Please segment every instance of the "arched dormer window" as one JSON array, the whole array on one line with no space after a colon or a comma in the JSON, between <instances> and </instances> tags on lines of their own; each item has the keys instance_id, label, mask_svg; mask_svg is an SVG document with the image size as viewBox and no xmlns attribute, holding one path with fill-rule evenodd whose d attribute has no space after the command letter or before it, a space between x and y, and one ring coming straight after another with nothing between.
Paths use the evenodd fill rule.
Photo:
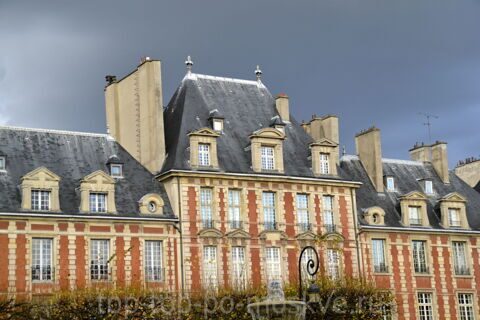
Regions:
<instances>
[{"instance_id":1,"label":"arched dormer window","mask_svg":"<svg viewBox=\"0 0 480 320\"><path fill-rule=\"evenodd\" d=\"M139 209L141 214L163 214L164 201L163 200L159 194L151 193L148 194L143 196L139 201Z\"/></svg>"},{"instance_id":2,"label":"arched dormer window","mask_svg":"<svg viewBox=\"0 0 480 320\"><path fill-rule=\"evenodd\" d=\"M264 128L254 132L250 137L251 142L252 166L253 171L258 172L273 172L282 173L284 172L283 153L283 141L285 138L285 134L277 129L271 128Z\"/></svg>"},{"instance_id":3,"label":"arched dormer window","mask_svg":"<svg viewBox=\"0 0 480 320\"><path fill-rule=\"evenodd\" d=\"M80 206L80 211L86 213L116 213L115 196L115 181L111 176L100 170L98 170L88 175L82 179L80 186L81 199Z\"/></svg>"},{"instance_id":4,"label":"arched dormer window","mask_svg":"<svg viewBox=\"0 0 480 320\"><path fill-rule=\"evenodd\" d=\"M385 211L381 208L377 206L373 207L372 207L365 210L364 217L368 224L373 225L384 225L385 223L384 224Z\"/></svg>"}]
</instances>

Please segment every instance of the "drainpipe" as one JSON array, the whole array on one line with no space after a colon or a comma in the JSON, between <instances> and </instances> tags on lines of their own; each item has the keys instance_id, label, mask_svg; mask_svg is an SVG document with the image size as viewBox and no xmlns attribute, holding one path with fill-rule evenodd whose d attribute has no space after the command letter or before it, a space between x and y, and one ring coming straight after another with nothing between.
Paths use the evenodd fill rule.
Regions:
<instances>
[{"instance_id":1,"label":"drainpipe","mask_svg":"<svg viewBox=\"0 0 480 320\"><path fill-rule=\"evenodd\" d=\"M185 285L184 264L184 251L183 238L182 215L181 196L180 179L178 176L177 179L178 204L179 218L179 228L180 240L180 244L181 274L181 287L182 297L184 296L185 292Z\"/></svg>"},{"instance_id":2,"label":"drainpipe","mask_svg":"<svg viewBox=\"0 0 480 320\"><path fill-rule=\"evenodd\" d=\"M357 227L358 220L357 209L356 199L355 195L355 191L352 187L350 190L352 202L352 209L354 225L355 241L356 245L357 257L357 262L358 266L359 276L362 281L364 277L362 267L362 262L361 253L362 251L359 244L359 238L358 240L359 235Z\"/></svg>"}]
</instances>

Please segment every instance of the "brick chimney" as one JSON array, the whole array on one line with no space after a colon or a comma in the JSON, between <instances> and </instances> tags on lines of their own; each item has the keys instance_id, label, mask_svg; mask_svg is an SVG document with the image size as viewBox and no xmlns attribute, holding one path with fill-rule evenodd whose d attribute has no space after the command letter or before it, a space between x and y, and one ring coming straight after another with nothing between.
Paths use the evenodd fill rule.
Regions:
<instances>
[{"instance_id":1,"label":"brick chimney","mask_svg":"<svg viewBox=\"0 0 480 320\"><path fill-rule=\"evenodd\" d=\"M338 117L334 115L329 115L322 117L318 117L314 114L311 121L307 123L302 123L302 126L307 133L316 141L319 141L325 138L339 144L339 124Z\"/></svg>"},{"instance_id":2,"label":"brick chimney","mask_svg":"<svg viewBox=\"0 0 480 320\"><path fill-rule=\"evenodd\" d=\"M289 98L286 94L282 93L283 94L279 94L276 98L276 108L281 118L284 122L290 122L289 105Z\"/></svg>"},{"instance_id":3,"label":"brick chimney","mask_svg":"<svg viewBox=\"0 0 480 320\"><path fill-rule=\"evenodd\" d=\"M105 92L107 127L110 134L134 157L152 173L158 172L162 167L165 157L162 85L161 76L161 62L145 57L134 71L122 79L117 81L116 76L106 76L107 84L105 88Z\"/></svg>"},{"instance_id":4,"label":"brick chimney","mask_svg":"<svg viewBox=\"0 0 480 320\"><path fill-rule=\"evenodd\" d=\"M357 154L377 192L384 192L383 174L382 157L381 142L380 129L372 127L356 135L355 139Z\"/></svg>"},{"instance_id":5,"label":"brick chimney","mask_svg":"<svg viewBox=\"0 0 480 320\"><path fill-rule=\"evenodd\" d=\"M431 163L435 170L437 174L441 179L445 183L449 183L448 155L447 154L447 143L438 141L431 145L417 144L411 149L409 151L411 159L415 161L427 162Z\"/></svg>"},{"instance_id":6,"label":"brick chimney","mask_svg":"<svg viewBox=\"0 0 480 320\"><path fill-rule=\"evenodd\" d=\"M413 148L409 150L410 155L411 159L415 161L426 162L430 162L431 160L431 146L429 145L424 145L422 142L421 144L417 143L418 144L415 144Z\"/></svg>"},{"instance_id":7,"label":"brick chimney","mask_svg":"<svg viewBox=\"0 0 480 320\"><path fill-rule=\"evenodd\" d=\"M472 187L476 187L480 182L480 159L472 157L459 162L455 170L456 175Z\"/></svg>"}]
</instances>

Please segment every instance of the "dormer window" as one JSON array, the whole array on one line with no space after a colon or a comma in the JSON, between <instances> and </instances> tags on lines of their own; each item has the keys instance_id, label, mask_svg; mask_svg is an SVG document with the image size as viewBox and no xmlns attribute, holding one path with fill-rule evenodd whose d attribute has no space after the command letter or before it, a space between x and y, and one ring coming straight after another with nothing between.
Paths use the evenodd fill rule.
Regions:
<instances>
[{"instance_id":1,"label":"dormer window","mask_svg":"<svg viewBox=\"0 0 480 320\"><path fill-rule=\"evenodd\" d=\"M384 225L384 220L385 212L382 208L378 207L371 207L366 210L364 214L364 217L367 222L368 223L372 225Z\"/></svg>"},{"instance_id":2,"label":"dormer window","mask_svg":"<svg viewBox=\"0 0 480 320\"><path fill-rule=\"evenodd\" d=\"M214 119L213 122L213 129L216 131L223 131L223 120L218 119Z\"/></svg>"},{"instance_id":3,"label":"dormer window","mask_svg":"<svg viewBox=\"0 0 480 320\"><path fill-rule=\"evenodd\" d=\"M449 228L460 228L465 229L469 228L469 224L467 219L466 210L466 199L458 193L450 193L443 197L439 200L440 204L440 208L442 221L442 226Z\"/></svg>"},{"instance_id":4,"label":"dormer window","mask_svg":"<svg viewBox=\"0 0 480 320\"><path fill-rule=\"evenodd\" d=\"M6 169L6 157L4 156L0 156L0 171L5 171Z\"/></svg>"},{"instance_id":5,"label":"dormer window","mask_svg":"<svg viewBox=\"0 0 480 320\"><path fill-rule=\"evenodd\" d=\"M198 146L198 165L201 166L210 166L210 144L203 143L199 143Z\"/></svg>"},{"instance_id":6,"label":"dormer window","mask_svg":"<svg viewBox=\"0 0 480 320\"><path fill-rule=\"evenodd\" d=\"M123 166L120 164L111 164L110 167L110 172L112 177L118 178L123 176Z\"/></svg>"},{"instance_id":7,"label":"dormer window","mask_svg":"<svg viewBox=\"0 0 480 320\"><path fill-rule=\"evenodd\" d=\"M32 190L31 193L31 208L32 210L41 211L49 211L50 209L50 202L51 192L47 190Z\"/></svg>"},{"instance_id":8,"label":"dormer window","mask_svg":"<svg viewBox=\"0 0 480 320\"><path fill-rule=\"evenodd\" d=\"M424 180L424 187L425 193L430 195L434 193L433 190L433 182L430 180Z\"/></svg>"},{"instance_id":9,"label":"dormer window","mask_svg":"<svg viewBox=\"0 0 480 320\"><path fill-rule=\"evenodd\" d=\"M80 185L80 192L81 196L80 207L80 212L87 213L116 213L115 194L115 184L116 180L110 175L100 170L98 170L88 175L81 180Z\"/></svg>"},{"instance_id":10,"label":"dormer window","mask_svg":"<svg viewBox=\"0 0 480 320\"><path fill-rule=\"evenodd\" d=\"M21 189L22 191L22 203L21 207L23 210L44 211L60 211L59 198L59 187L60 177L43 166L34 170L22 177Z\"/></svg>"},{"instance_id":11,"label":"dormer window","mask_svg":"<svg viewBox=\"0 0 480 320\"><path fill-rule=\"evenodd\" d=\"M275 152L274 147L268 146L262 146L261 149L261 160L262 170L275 170Z\"/></svg>"},{"instance_id":12,"label":"dormer window","mask_svg":"<svg viewBox=\"0 0 480 320\"><path fill-rule=\"evenodd\" d=\"M450 227L461 227L460 210L459 208L449 208L448 211L448 218Z\"/></svg>"},{"instance_id":13,"label":"dormer window","mask_svg":"<svg viewBox=\"0 0 480 320\"><path fill-rule=\"evenodd\" d=\"M422 225L421 210L421 208L417 206L409 206L408 211L409 209L409 221L410 225Z\"/></svg>"},{"instance_id":14,"label":"dormer window","mask_svg":"<svg viewBox=\"0 0 480 320\"><path fill-rule=\"evenodd\" d=\"M414 191L404 195L400 196L400 202L402 217L402 223L406 226L418 226L425 227L429 226L429 221L427 213L427 197L421 192Z\"/></svg>"},{"instance_id":15,"label":"dormer window","mask_svg":"<svg viewBox=\"0 0 480 320\"><path fill-rule=\"evenodd\" d=\"M330 173L330 155L327 153L320 153L320 170L321 174L325 174L325 175Z\"/></svg>"},{"instance_id":16,"label":"dormer window","mask_svg":"<svg viewBox=\"0 0 480 320\"><path fill-rule=\"evenodd\" d=\"M311 154L312 171L315 176L328 175L337 175L338 155L338 144L325 138L310 144Z\"/></svg>"},{"instance_id":17,"label":"dormer window","mask_svg":"<svg viewBox=\"0 0 480 320\"><path fill-rule=\"evenodd\" d=\"M209 120L211 124L212 128L215 132L222 132L224 128L224 118L217 109L213 109L215 110L210 111L210 115Z\"/></svg>"},{"instance_id":18,"label":"dormer window","mask_svg":"<svg viewBox=\"0 0 480 320\"><path fill-rule=\"evenodd\" d=\"M395 181L394 177L390 176L386 176L385 179L385 183L387 191L392 192L396 191L395 190Z\"/></svg>"}]
</instances>

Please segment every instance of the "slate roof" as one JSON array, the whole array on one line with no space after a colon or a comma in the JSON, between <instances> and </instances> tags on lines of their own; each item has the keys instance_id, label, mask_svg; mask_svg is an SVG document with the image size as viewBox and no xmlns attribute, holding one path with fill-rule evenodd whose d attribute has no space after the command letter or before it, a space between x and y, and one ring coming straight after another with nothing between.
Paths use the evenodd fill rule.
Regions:
<instances>
[{"instance_id":1,"label":"slate roof","mask_svg":"<svg viewBox=\"0 0 480 320\"><path fill-rule=\"evenodd\" d=\"M442 229L439 205L438 200L446 195L455 191L467 199L466 207L467 213L467 217L469 224L472 229L480 230L480 198L477 192L452 172L450 172L450 184L444 184L439 177L430 163L426 163L414 161L386 159L382 159L384 175L393 176L395 179L396 192L391 192L377 193L362 164L356 156L347 155L342 157L340 165L346 174L350 175L352 179L364 183L356 192L357 198L357 208L360 223L364 225L367 224L363 217L365 210L374 206L378 206L385 210L385 225L392 227L400 227L404 226L400 222L401 218L400 203L398 197L406 194L412 191L419 191L424 193L421 179L428 179L432 180L435 194L428 197L427 206L428 216L431 228Z\"/></svg>"},{"instance_id":2,"label":"slate roof","mask_svg":"<svg viewBox=\"0 0 480 320\"><path fill-rule=\"evenodd\" d=\"M179 170L191 170L189 163L189 140L188 133L204 127L211 127L209 122L210 112L216 109L224 118L224 131L217 139L218 160L221 172L255 174L251 167L250 135L259 129L269 127L277 120L279 115L275 106L275 100L269 91L261 82L217 77L197 74L190 74L185 77L173 96L164 113L167 157L161 173L174 169ZM309 143L314 141L291 115L291 122L286 124L285 129L286 138L283 145L284 175L314 178L311 166ZM321 178L331 179L332 178L349 180L339 169L339 177L326 176Z\"/></svg>"},{"instance_id":3,"label":"slate roof","mask_svg":"<svg viewBox=\"0 0 480 320\"><path fill-rule=\"evenodd\" d=\"M480 192L480 180L478 183L474 188L476 191Z\"/></svg>"},{"instance_id":4,"label":"slate roof","mask_svg":"<svg viewBox=\"0 0 480 320\"><path fill-rule=\"evenodd\" d=\"M78 189L82 178L95 171L102 170L109 173L106 163L110 157L123 163L123 174L124 178L115 180L115 197L117 212L116 216L139 216L138 202L146 193L159 193L165 202L164 215L173 218L173 213L163 185L156 181L153 175L138 162L124 149L110 137L106 135L8 127L0 127L0 151L7 156L7 172L0 172L0 212L20 212L21 204L21 177L35 169L43 166L61 177L60 186L60 207L63 214L79 214L80 196ZM89 216L95 215L89 212Z\"/></svg>"}]
</instances>

